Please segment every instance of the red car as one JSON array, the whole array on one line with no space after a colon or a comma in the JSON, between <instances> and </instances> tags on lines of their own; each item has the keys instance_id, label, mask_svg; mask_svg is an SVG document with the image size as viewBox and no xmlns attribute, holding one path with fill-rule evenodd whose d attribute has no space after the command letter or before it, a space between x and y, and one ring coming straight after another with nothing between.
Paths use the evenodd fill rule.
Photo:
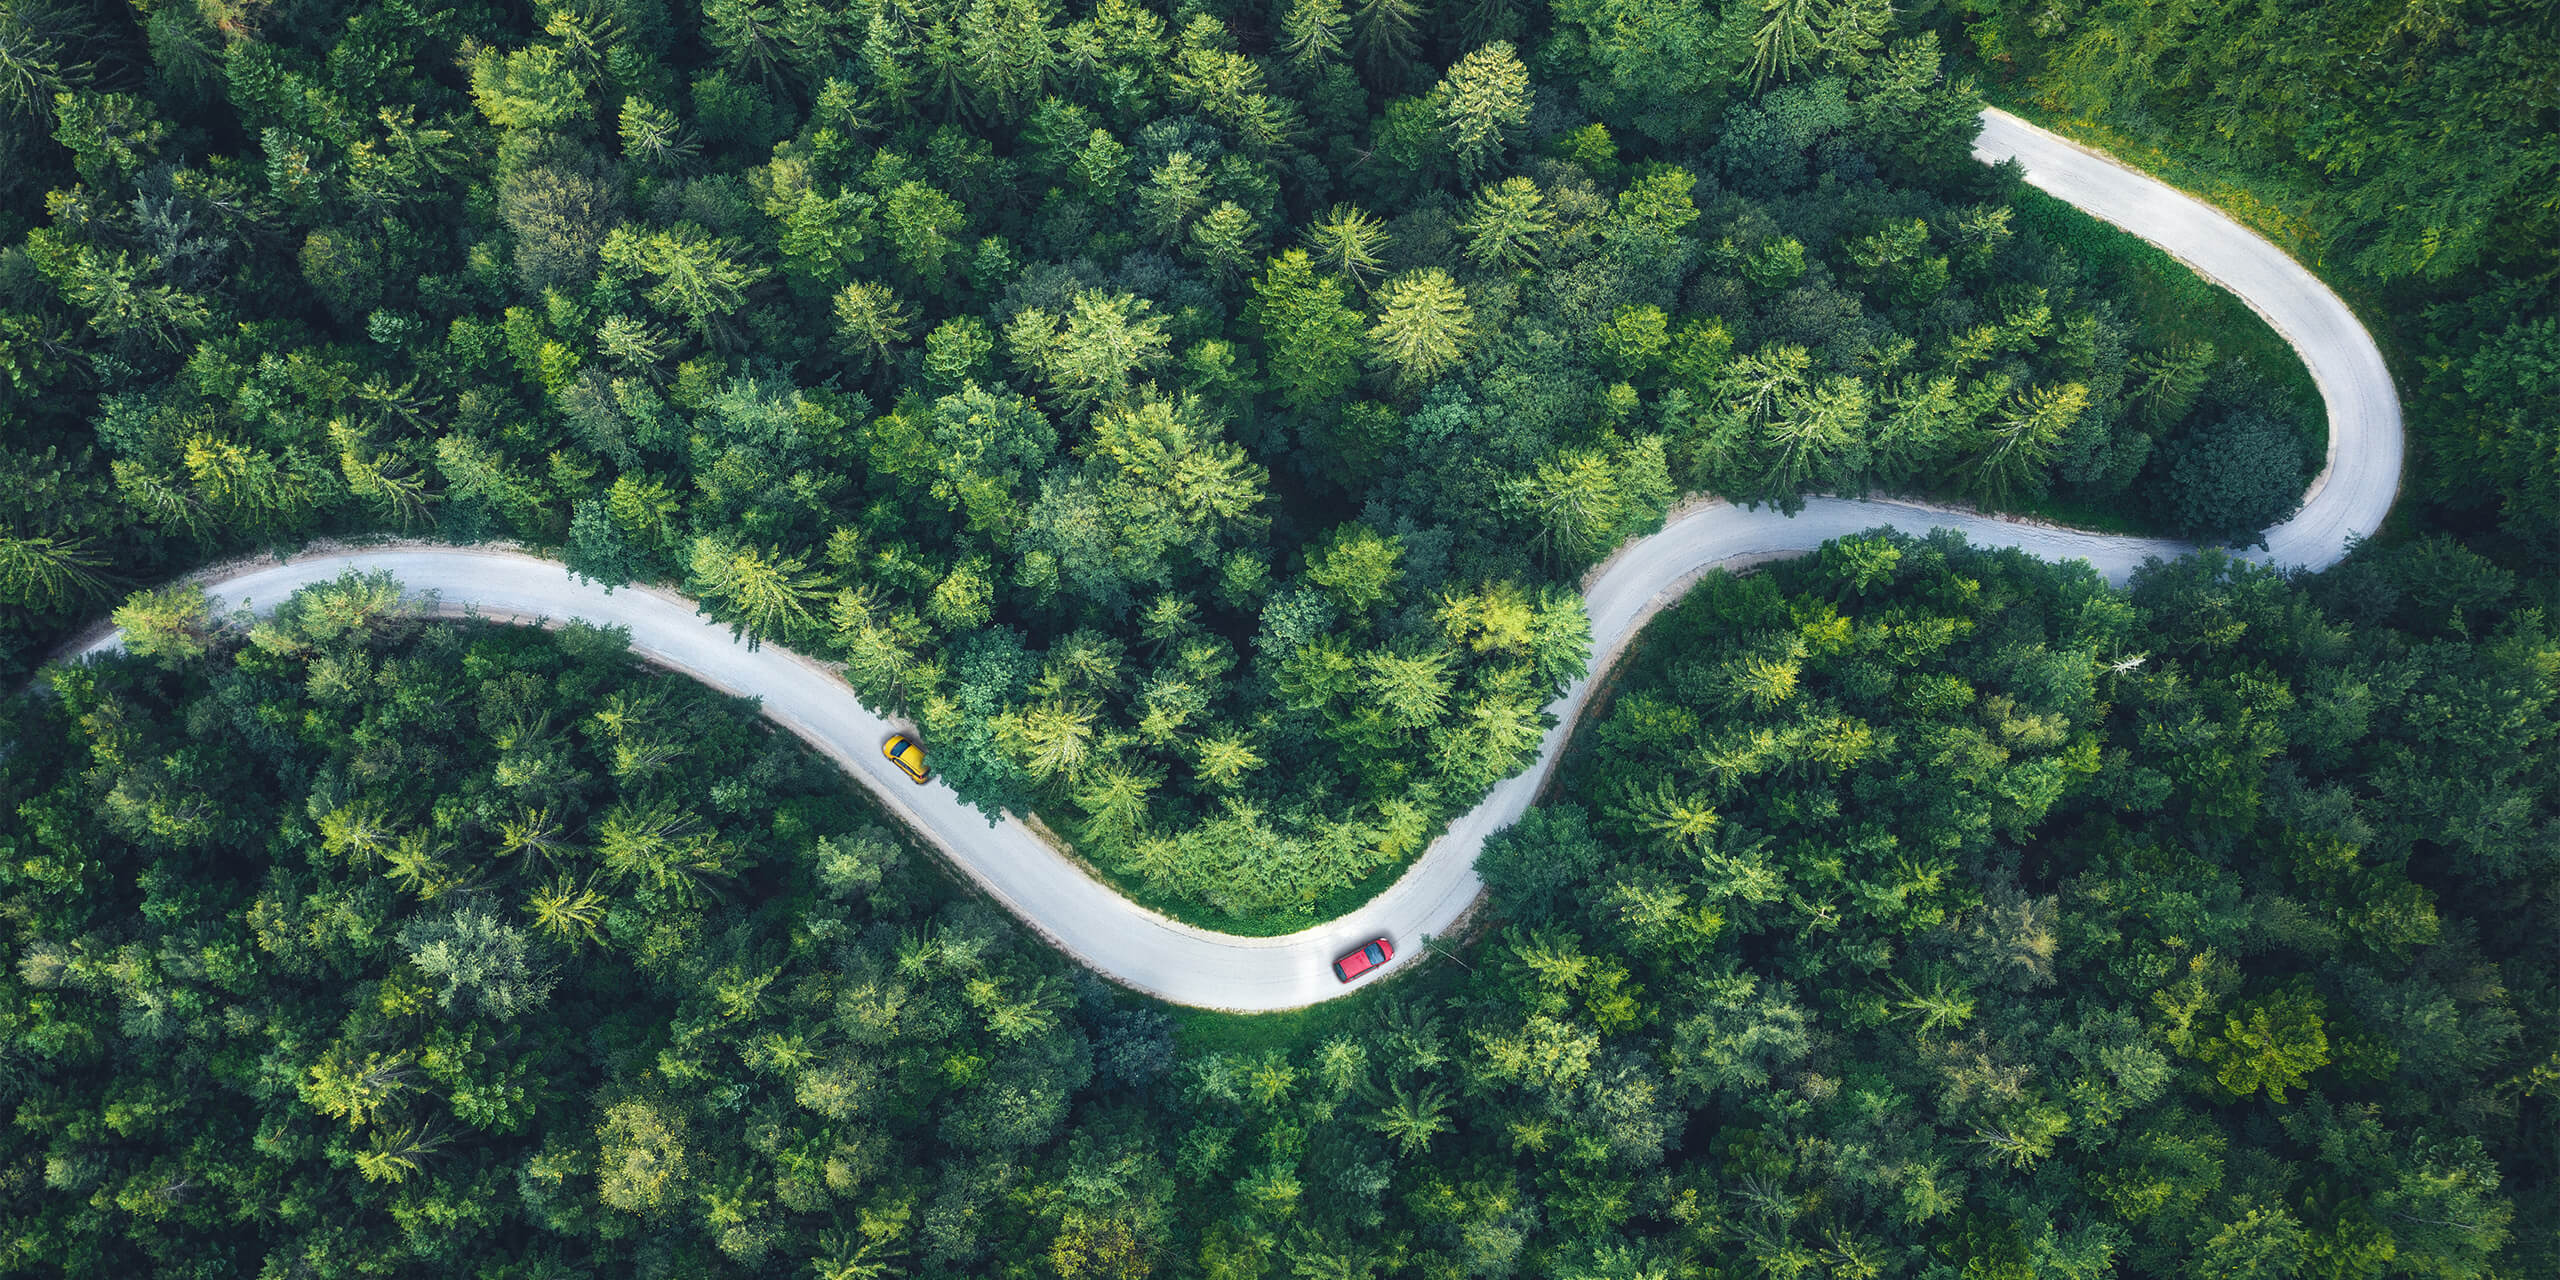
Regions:
<instances>
[{"instance_id":1,"label":"red car","mask_svg":"<svg viewBox=\"0 0 2560 1280\"><path fill-rule=\"evenodd\" d=\"M1332 966L1340 981L1347 984L1361 975L1386 964L1394 955L1394 948L1386 938L1378 938L1367 943L1336 961Z\"/></svg>"}]
</instances>

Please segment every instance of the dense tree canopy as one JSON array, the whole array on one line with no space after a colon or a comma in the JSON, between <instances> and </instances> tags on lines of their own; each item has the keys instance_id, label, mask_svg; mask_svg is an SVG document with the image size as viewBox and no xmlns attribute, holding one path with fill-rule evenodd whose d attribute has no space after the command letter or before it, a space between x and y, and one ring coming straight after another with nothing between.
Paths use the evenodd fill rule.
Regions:
<instances>
[{"instance_id":1,"label":"dense tree canopy","mask_svg":"<svg viewBox=\"0 0 2560 1280\"><path fill-rule=\"evenodd\" d=\"M65 631L112 609L129 655L44 672L0 716L0 1269L26 1275L1112 1277L2490 1280L2560 1273L2555 719L2553 403L2551 31L2530 7L1698 0L968 0L485 3L0 0L0 673L23 678ZM381 579L347 578L252 624L156 581L220 555L340 533L524 541L597 581L674 583L740 631L838 661L863 699L917 720L937 770L977 804L1039 812L1132 894L1222 927L1277 930L1336 915L1531 755L1591 638L1571 583L1686 491L1786 506L1815 491L1917 491L2241 541L2292 506L2318 449L2298 383L2114 236L1969 158L1976 98L1950 57L2297 199L2321 263L2384 299L2418 438L2422 527L2301 582L2209 554L2108 589L2086 569L1879 533L1697 592L1657 622L1583 729L1552 799L1487 848L1488 899L1462 952L1288 1025L1173 1016L1077 971L916 854L822 763L703 689L641 670L616 635L426 623Z\"/></svg>"},{"instance_id":2,"label":"dense tree canopy","mask_svg":"<svg viewBox=\"0 0 2560 1280\"><path fill-rule=\"evenodd\" d=\"M2509 579L2443 540L2366 554L2310 586L2217 558L2153 567L2123 594L2081 569L1879 533L1743 579L1715 576L1653 626L1553 798L1487 849L1487 925L1464 960L1397 980L1291 1041L1190 1030L1068 968L904 849L819 762L693 686L638 671L615 635L419 623L366 579L313 590L252 629L152 596L126 611L144 655L59 672L9 706L0 795L19 818L0 877L0 1044L0 1247L12 1272L79 1275L1562 1276L1692 1275L2493 1277L2544 1274L2560 1253L2552 1178L2555 641ZM1363 608L1400 559L1373 531L1331 536L1318 573L1337 608ZM1426 717L1447 676L1394 655L1347 664L1393 723Z\"/></svg>"},{"instance_id":3,"label":"dense tree canopy","mask_svg":"<svg viewBox=\"0 0 2560 1280\"><path fill-rule=\"evenodd\" d=\"M2139 496L2155 445L2225 421L2143 389L2193 344L2117 304L2061 241L2012 220L2012 179L1970 161L1972 94L1944 71L1938 38L1877 6L1731 5L1714 14L1488 3L1239 6L909 4L862 13L768 3L412 7L334 0L277 12L18 6L0 43L13 141L0 183L0 411L13 422L0 515L0 614L16 664L136 583L244 546L356 531L532 542L599 580L676 582L746 631L844 661L865 698L919 717L943 771L977 801L1039 807L1126 883L1208 921L1269 929L1316 919L1523 758L1574 628L1542 620L1539 644L1463 642L1443 620L1467 610L1569 612L1558 587L1686 490L1789 504L1808 491L1933 490L2005 505L2057 497L2235 537L2285 480L2282 439L2231 464L2211 431L2185 506ZM1313 576L1320 551L1355 526L1396 551L1398 570L1352 608Z\"/></svg>"},{"instance_id":4,"label":"dense tree canopy","mask_svg":"<svg viewBox=\"0 0 2560 1280\"><path fill-rule=\"evenodd\" d=\"M1934 17L1989 76L2017 87L2036 108L2097 121L2118 134L2168 150L2239 213L2276 233L2354 296L2367 323L2384 331L2409 400L2410 424L2418 450L2410 488L2437 520L2470 533L2498 557L2548 575L2560 562L2560 470L2553 466L2560 399L2560 188L2560 33L2546 7L2492 3L2411 6L2384 0L2027 5L1995 0L1958 0Z\"/></svg>"},{"instance_id":5,"label":"dense tree canopy","mask_svg":"<svg viewBox=\"0 0 2560 1280\"><path fill-rule=\"evenodd\" d=\"M821 761L690 682L640 672L615 634L425 624L405 614L387 582L353 579L310 591L245 633L166 600L124 611L147 658L48 674L46 694L11 701L3 792L14 815L3 895L12 968L0 1001L0 1101L16 1119L0 1178L0 1264L15 1274L210 1276L720 1272L985 1253L980 1221L1021 1153L1059 1138L1072 1097L1102 1081L1145 1084L1168 1049L1160 1019L1075 1011L1096 992L985 906L958 901Z\"/></svg>"}]
</instances>

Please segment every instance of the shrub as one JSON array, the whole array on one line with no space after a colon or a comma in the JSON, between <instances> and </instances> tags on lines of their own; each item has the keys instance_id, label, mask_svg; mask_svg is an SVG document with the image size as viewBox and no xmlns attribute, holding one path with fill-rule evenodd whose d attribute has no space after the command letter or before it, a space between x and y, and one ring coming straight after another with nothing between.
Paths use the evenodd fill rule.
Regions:
<instances>
[{"instance_id":1,"label":"shrub","mask_svg":"<svg viewBox=\"0 0 2560 1280\"><path fill-rule=\"evenodd\" d=\"M2307 479L2300 446L2290 431L2263 411L2243 407L2169 443L2160 453L2153 488L2162 519L2179 534L2208 544L2262 545L2264 531L2296 511Z\"/></svg>"}]
</instances>

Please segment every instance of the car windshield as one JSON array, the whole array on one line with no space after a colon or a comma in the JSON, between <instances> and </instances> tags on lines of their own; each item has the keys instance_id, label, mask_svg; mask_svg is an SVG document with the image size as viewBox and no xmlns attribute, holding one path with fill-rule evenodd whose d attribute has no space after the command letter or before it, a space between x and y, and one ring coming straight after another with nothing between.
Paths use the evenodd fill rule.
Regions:
<instances>
[{"instance_id":1,"label":"car windshield","mask_svg":"<svg viewBox=\"0 0 2560 1280\"><path fill-rule=\"evenodd\" d=\"M1363 949L1366 957L1371 964L1383 964L1386 958L1381 947L1373 942Z\"/></svg>"}]
</instances>

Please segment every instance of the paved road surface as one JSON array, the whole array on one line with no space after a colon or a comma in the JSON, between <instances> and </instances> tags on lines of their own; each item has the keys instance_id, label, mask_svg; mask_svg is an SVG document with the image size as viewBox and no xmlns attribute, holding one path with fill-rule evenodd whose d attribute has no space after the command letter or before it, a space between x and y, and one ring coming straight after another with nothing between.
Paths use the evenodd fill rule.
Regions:
<instances>
[{"instance_id":1,"label":"paved road surface","mask_svg":"<svg viewBox=\"0 0 2560 1280\"><path fill-rule=\"evenodd\" d=\"M392 547L317 556L235 572L209 584L227 605L275 606L295 589L354 569L391 571L413 592L435 592L444 608L521 621L574 617L628 629L639 654L730 693L761 699L765 714L837 762L1008 909L1081 962L1128 985L1183 1004L1246 1011L1290 1009L1342 995L1329 961L1375 935L1396 939L1400 967L1460 918L1481 892L1473 864L1485 839L1528 809L1584 705L1591 681L1579 681L1552 706L1558 721L1533 768L1498 785L1378 898L1336 921L1279 938L1236 937L1193 928L1131 904L1014 819L993 825L939 784L915 786L880 756L879 745L896 725L862 706L827 668L774 646L750 650L675 594L632 587L610 593L572 579L557 563L506 550ZM2394 498L2403 454L2399 404L2376 345L2336 297L2286 255L2218 213L2139 174L1995 110L1986 112L1976 155L1990 162L2020 158L2031 183L2155 242L2248 301L2300 350L2330 410L2330 456L2301 513L2269 533L2261 560L2323 568L2380 525ZM2148 558L2183 554L2184 545L2015 522L1915 503L1818 499L1795 517L1713 503L1688 510L1659 533L1625 547L1585 583L1598 670L1604 670L1651 614L1702 572L1741 557L1809 550L1832 538L1885 524L1914 534L1954 527L1977 544L2016 546L2051 560L2085 559L2118 582ZM114 647L111 634L84 652Z\"/></svg>"}]
</instances>

